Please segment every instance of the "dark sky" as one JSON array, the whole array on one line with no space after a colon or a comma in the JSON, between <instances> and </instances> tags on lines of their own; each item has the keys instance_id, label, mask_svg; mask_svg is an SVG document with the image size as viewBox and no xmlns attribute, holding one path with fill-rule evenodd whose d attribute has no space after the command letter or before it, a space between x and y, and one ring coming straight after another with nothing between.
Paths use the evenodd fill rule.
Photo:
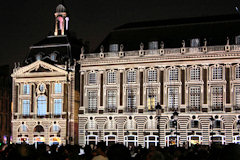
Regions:
<instances>
[{"instance_id":1,"label":"dark sky","mask_svg":"<svg viewBox=\"0 0 240 160\"><path fill-rule=\"evenodd\" d=\"M135 21L143 21L164 19L190 17L214 15L231 14L236 13L235 6L240 6L240 1L228 0L143 0L65 0L65 3L69 11L70 17L70 29L76 32L77 36L85 40L90 41L90 46L93 50L113 28L122 24ZM11 65L15 62L23 60L28 52L28 47L44 38L48 33L54 29L54 14L56 6L62 1L58 0L0 0L0 13L1 17L0 36L0 65L7 64Z\"/></svg>"}]
</instances>

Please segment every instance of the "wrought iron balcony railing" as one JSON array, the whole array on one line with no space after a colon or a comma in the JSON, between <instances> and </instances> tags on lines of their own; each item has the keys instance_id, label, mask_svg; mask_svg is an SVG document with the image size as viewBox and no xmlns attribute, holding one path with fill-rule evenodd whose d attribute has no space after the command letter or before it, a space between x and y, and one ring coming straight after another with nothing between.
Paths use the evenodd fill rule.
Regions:
<instances>
[{"instance_id":1,"label":"wrought iron balcony railing","mask_svg":"<svg viewBox=\"0 0 240 160\"><path fill-rule=\"evenodd\" d=\"M137 109L134 107L127 107L126 110L126 112L137 112Z\"/></svg>"},{"instance_id":2,"label":"wrought iron balcony railing","mask_svg":"<svg viewBox=\"0 0 240 160\"><path fill-rule=\"evenodd\" d=\"M115 113L117 111L116 107L108 107L104 110L107 112Z\"/></svg>"},{"instance_id":3,"label":"wrought iron balcony railing","mask_svg":"<svg viewBox=\"0 0 240 160\"><path fill-rule=\"evenodd\" d=\"M196 112L201 110L201 108L199 107L189 106L187 107L189 112Z\"/></svg>"},{"instance_id":4,"label":"wrought iron balcony railing","mask_svg":"<svg viewBox=\"0 0 240 160\"><path fill-rule=\"evenodd\" d=\"M223 111L223 106L211 106L211 110L214 111Z\"/></svg>"}]
</instances>

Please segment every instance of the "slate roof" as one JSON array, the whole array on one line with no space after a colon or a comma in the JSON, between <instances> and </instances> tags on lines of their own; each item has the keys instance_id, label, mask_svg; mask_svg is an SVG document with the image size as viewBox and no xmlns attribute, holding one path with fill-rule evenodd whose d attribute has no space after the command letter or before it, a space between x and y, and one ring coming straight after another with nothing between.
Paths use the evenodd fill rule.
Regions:
<instances>
[{"instance_id":1,"label":"slate roof","mask_svg":"<svg viewBox=\"0 0 240 160\"><path fill-rule=\"evenodd\" d=\"M206 38L208 45L225 45L227 37L231 38L230 39L230 44L233 44L235 41L235 36L240 34L240 15L218 15L220 16L197 17L186 18L178 19L170 19L153 21L139 22L128 23L115 28L102 42L94 52L99 52L100 45L104 45L106 51L108 50L109 44L113 44L115 43L124 45L124 50L139 50L139 44L143 41L146 50L148 47L148 42L153 41L159 41L159 45L162 40L164 43L166 48L176 48L182 46L182 40L185 40L186 46L190 46L190 40L194 38L200 38L201 44L203 46L203 39Z\"/></svg>"}]
</instances>

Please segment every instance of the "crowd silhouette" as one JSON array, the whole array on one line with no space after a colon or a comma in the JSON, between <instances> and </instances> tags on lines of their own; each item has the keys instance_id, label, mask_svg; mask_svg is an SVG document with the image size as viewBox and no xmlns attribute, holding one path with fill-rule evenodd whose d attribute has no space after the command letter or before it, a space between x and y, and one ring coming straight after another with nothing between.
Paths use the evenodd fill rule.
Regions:
<instances>
[{"instance_id":1,"label":"crowd silhouette","mask_svg":"<svg viewBox=\"0 0 240 160\"><path fill-rule=\"evenodd\" d=\"M86 145L84 148L80 146L76 145L70 145L60 146L54 145L50 146L43 144L36 145L20 144L10 144L1 146L0 155L0 160L240 160L240 145L235 144L223 145L213 145L211 146L197 145L190 147L176 147L174 146L162 148L152 146L148 149L141 146L128 148L122 144L114 144L110 146L106 146L104 142L99 142L96 146L90 145Z\"/></svg>"}]
</instances>

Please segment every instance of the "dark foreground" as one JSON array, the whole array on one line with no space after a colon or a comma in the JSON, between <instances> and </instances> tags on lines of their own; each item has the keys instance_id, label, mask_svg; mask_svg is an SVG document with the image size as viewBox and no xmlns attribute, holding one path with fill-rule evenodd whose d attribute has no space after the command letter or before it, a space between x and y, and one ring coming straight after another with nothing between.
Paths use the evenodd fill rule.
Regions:
<instances>
[{"instance_id":1,"label":"dark foreground","mask_svg":"<svg viewBox=\"0 0 240 160\"><path fill-rule=\"evenodd\" d=\"M240 160L240 145L230 144L231 145L221 146L217 145L212 147L206 146L194 146L190 148L178 148L174 147L162 148L152 147L148 149L140 147L132 148L130 150L121 144L116 144L106 148L105 143L100 143L93 149L89 146L82 148L79 146L69 146L71 145L56 147L58 146L51 146L51 147L44 145L38 145L37 149L32 145L23 144L19 145L12 144L10 145L2 146L0 153L0 160L93 160L143 160Z\"/></svg>"}]
</instances>

